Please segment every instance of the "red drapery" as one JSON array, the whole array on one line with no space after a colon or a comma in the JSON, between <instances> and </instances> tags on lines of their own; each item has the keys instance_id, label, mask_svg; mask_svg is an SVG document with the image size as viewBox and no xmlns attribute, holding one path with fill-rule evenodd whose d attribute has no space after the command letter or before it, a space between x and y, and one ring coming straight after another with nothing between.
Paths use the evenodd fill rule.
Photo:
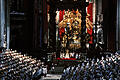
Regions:
<instances>
[{"instance_id":1,"label":"red drapery","mask_svg":"<svg viewBox=\"0 0 120 80\"><path fill-rule=\"evenodd\" d=\"M59 16L59 21L60 23L63 19L64 13L65 15L65 10L61 11L60 9Z\"/></svg>"},{"instance_id":2,"label":"red drapery","mask_svg":"<svg viewBox=\"0 0 120 80\"><path fill-rule=\"evenodd\" d=\"M76 58L57 58L57 60L76 60Z\"/></svg>"},{"instance_id":3,"label":"red drapery","mask_svg":"<svg viewBox=\"0 0 120 80\"><path fill-rule=\"evenodd\" d=\"M87 28L87 32L90 36L90 40L89 43L92 44L93 43L93 39L92 32L93 34L92 28L88 29Z\"/></svg>"},{"instance_id":4,"label":"red drapery","mask_svg":"<svg viewBox=\"0 0 120 80\"><path fill-rule=\"evenodd\" d=\"M87 10L87 13L90 14L89 18L92 23L93 21L93 3L89 3Z\"/></svg>"},{"instance_id":5,"label":"red drapery","mask_svg":"<svg viewBox=\"0 0 120 80\"><path fill-rule=\"evenodd\" d=\"M60 9L59 14L59 21L60 23L63 19L64 13L65 15L65 10L61 11ZM60 39L62 40L62 36L63 38L62 34L65 33L65 30L62 26L59 30Z\"/></svg>"},{"instance_id":6,"label":"red drapery","mask_svg":"<svg viewBox=\"0 0 120 80\"><path fill-rule=\"evenodd\" d=\"M66 28L62 27L59 29L60 40L62 40L62 38L63 36L61 35L65 33L65 29Z\"/></svg>"},{"instance_id":7,"label":"red drapery","mask_svg":"<svg viewBox=\"0 0 120 80\"><path fill-rule=\"evenodd\" d=\"M90 14L89 18L92 23L93 21L93 3L89 3L89 4L87 8L87 13ZM87 29L88 34L90 34L90 39L89 43L92 44L93 42L93 36L92 35L93 31L91 27L89 31L89 29Z\"/></svg>"}]
</instances>

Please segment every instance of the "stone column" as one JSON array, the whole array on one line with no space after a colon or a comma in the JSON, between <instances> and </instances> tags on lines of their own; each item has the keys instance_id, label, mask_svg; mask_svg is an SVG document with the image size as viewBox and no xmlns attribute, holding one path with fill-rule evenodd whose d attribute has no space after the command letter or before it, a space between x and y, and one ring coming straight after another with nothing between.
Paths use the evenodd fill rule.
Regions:
<instances>
[{"instance_id":1,"label":"stone column","mask_svg":"<svg viewBox=\"0 0 120 80\"><path fill-rule=\"evenodd\" d=\"M120 31L119 33L120 27L120 0L117 0L117 15L116 19L117 19L116 32L116 50L120 50L120 40L119 42L120 38Z\"/></svg>"},{"instance_id":2,"label":"stone column","mask_svg":"<svg viewBox=\"0 0 120 80\"><path fill-rule=\"evenodd\" d=\"M52 3L53 1L50 3L50 8L49 12L50 16L50 22L49 33L50 31L49 36L49 45L52 51L56 51L56 24L55 20L56 22L55 17L56 17L55 6L57 4Z\"/></svg>"},{"instance_id":3,"label":"stone column","mask_svg":"<svg viewBox=\"0 0 120 80\"><path fill-rule=\"evenodd\" d=\"M6 21L7 33L7 49L9 49L10 43L10 14L8 13L10 13L9 9L10 11L9 4L9 0L6 0L6 9L7 7L6 12Z\"/></svg>"},{"instance_id":4,"label":"stone column","mask_svg":"<svg viewBox=\"0 0 120 80\"><path fill-rule=\"evenodd\" d=\"M86 52L86 42L85 38L86 34L86 8L88 4L87 4L85 0L82 0L82 5L83 3L82 7L83 5L82 10L82 14L81 12L82 18L81 17L82 21L81 26L82 26L81 31L81 40L82 52Z\"/></svg>"},{"instance_id":5,"label":"stone column","mask_svg":"<svg viewBox=\"0 0 120 80\"><path fill-rule=\"evenodd\" d=\"M33 35L33 47L36 48L38 47L38 16L39 18L38 14L39 12L38 5L38 0L34 0L34 22Z\"/></svg>"},{"instance_id":6,"label":"stone column","mask_svg":"<svg viewBox=\"0 0 120 80\"><path fill-rule=\"evenodd\" d=\"M4 38L4 34L5 22L5 0L0 0L0 46L3 47L4 47L4 42L5 42Z\"/></svg>"}]
</instances>

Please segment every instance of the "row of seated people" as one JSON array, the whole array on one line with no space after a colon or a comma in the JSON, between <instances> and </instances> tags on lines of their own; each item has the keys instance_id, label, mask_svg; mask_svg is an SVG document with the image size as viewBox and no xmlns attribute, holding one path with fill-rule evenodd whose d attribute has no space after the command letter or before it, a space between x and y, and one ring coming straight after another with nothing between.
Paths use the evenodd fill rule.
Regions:
<instances>
[{"instance_id":1,"label":"row of seated people","mask_svg":"<svg viewBox=\"0 0 120 80\"><path fill-rule=\"evenodd\" d=\"M112 53L111 56L105 55L107 56L100 58L102 59L93 59L95 58L91 59L88 58L84 61L79 63L79 64L72 66L70 66L65 69L64 70L62 75L61 80L120 80L120 54L116 53L113 55Z\"/></svg>"},{"instance_id":2,"label":"row of seated people","mask_svg":"<svg viewBox=\"0 0 120 80\"><path fill-rule=\"evenodd\" d=\"M34 58L31 57L33 56L28 56L24 54L23 56L22 54L17 52L18 51L7 50L1 53L0 54L0 80L32 80L38 78L40 79L42 77L40 76L47 73L47 69L43 62L39 61L41 60L37 60Z\"/></svg>"}]
</instances>

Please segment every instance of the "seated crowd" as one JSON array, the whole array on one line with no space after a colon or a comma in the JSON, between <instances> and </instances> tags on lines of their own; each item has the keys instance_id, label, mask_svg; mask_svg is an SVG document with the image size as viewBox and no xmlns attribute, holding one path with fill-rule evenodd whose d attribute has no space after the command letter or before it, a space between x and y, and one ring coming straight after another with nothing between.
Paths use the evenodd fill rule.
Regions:
<instances>
[{"instance_id":1,"label":"seated crowd","mask_svg":"<svg viewBox=\"0 0 120 80\"><path fill-rule=\"evenodd\" d=\"M40 79L42 75L46 74L47 73L47 69L45 65L44 67L44 63L39 60L35 60L37 59L30 57L32 56L22 55L23 54L16 52L18 51L6 50L4 52L0 53L0 80L33 80Z\"/></svg>"},{"instance_id":2,"label":"seated crowd","mask_svg":"<svg viewBox=\"0 0 120 80\"><path fill-rule=\"evenodd\" d=\"M107 56L103 57L100 59L96 58L98 59L93 59L95 58L91 59L88 58L84 61L79 63L79 64L72 66L70 66L65 69L64 70L62 75L61 80L120 80L120 54L118 54L117 52L113 55L112 53L111 56L105 55Z\"/></svg>"}]
</instances>

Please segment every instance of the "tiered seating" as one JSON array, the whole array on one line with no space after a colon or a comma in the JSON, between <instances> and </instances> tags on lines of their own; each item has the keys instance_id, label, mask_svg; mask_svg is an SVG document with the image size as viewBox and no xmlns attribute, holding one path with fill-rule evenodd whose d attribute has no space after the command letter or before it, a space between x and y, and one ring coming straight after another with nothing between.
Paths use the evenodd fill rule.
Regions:
<instances>
[{"instance_id":1,"label":"tiered seating","mask_svg":"<svg viewBox=\"0 0 120 80\"><path fill-rule=\"evenodd\" d=\"M102 57L101 61L100 59L94 60L96 59L88 59L87 57L87 60L83 62L82 62L76 66L71 66L65 69L62 75L62 76L61 80L120 80L120 56L117 52L115 55L110 54L112 55L109 57L106 55L106 58Z\"/></svg>"},{"instance_id":2,"label":"tiered seating","mask_svg":"<svg viewBox=\"0 0 120 80\"><path fill-rule=\"evenodd\" d=\"M0 80L2 79L5 80L3 79L8 80L29 80L37 78L40 78L44 71L43 70L44 65L40 60L32 59L32 57L30 56L22 55L21 53L17 53L17 51L6 50L5 52L0 54Z\"/></svg>"}]
</instances>

